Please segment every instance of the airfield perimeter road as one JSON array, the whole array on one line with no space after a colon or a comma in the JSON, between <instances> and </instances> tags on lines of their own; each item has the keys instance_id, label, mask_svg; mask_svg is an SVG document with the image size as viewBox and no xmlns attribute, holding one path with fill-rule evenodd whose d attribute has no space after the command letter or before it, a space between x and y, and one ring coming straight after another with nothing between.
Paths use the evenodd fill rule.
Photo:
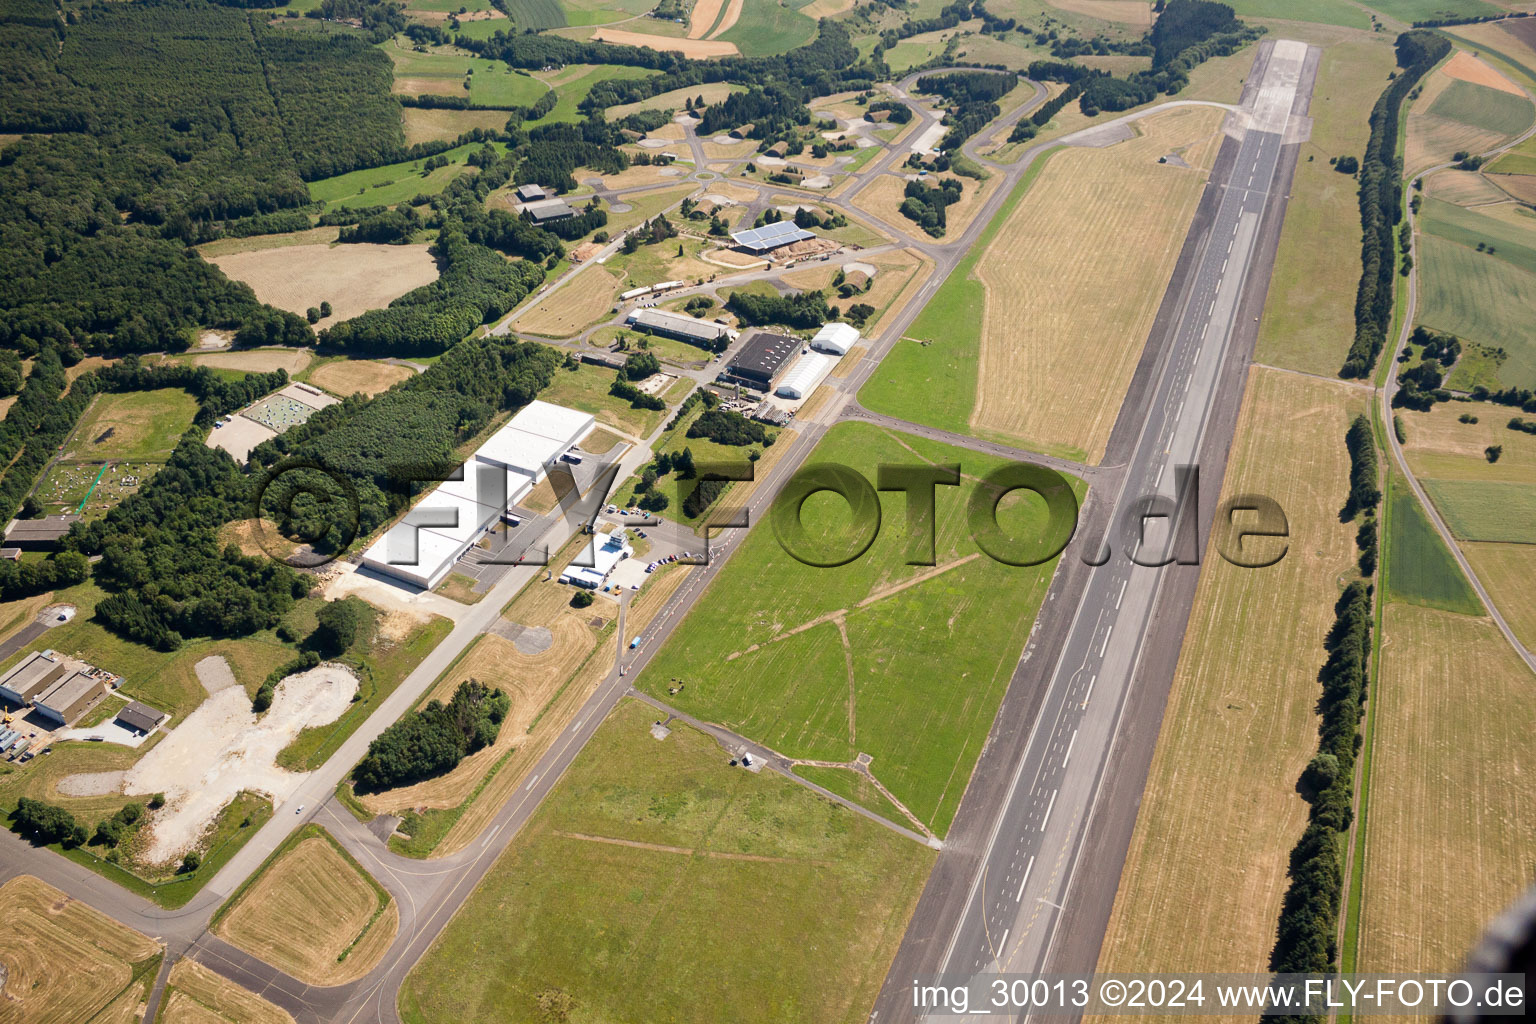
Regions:
<instances>
[{"instance_id":1,"label":"airfield perimeter road","mask_svg":"<svg viewBox=\"0 0 1536 1024\"><path fill-rule=\"evenodd\" d=\"M1047 681L1043 703L1021 747L1015 728L1009 756L984 758L918 909L870 1019L879 1023L924 1019L911 997L913 979L941 975L949 985L990 973L1092 972L1123 865L1124 845L1098 843L1084 861L1085 838L1096 819L1128 841L1156 729L1179 648L1198 571L1195 566L1154 567L1131 560L1120 524L1145 495L1163 495L1171 509L1177 466L1202 465L1207 498L1222 482L1206 453L1224 466L1249 353L1235 330L1250 309L1261 308L1271 265L1259 242L1275 243L1295 156L1284 145L1306 111L1318 54L1300 42L1281 41L1261 47L1244 96L1242 139L1225 141L1165 301L1148 350L1162 360L1143 419L1135 417L1134 393L1116 427L1119 442L1134 441L1112 516L1099 515L1087 534L1075 540L1079 564L1105 543L1114 550L1102 568L1088 573L1059 657L1044 662L1027 650L1014 683ZM1154 715L1140 717L1141 771L1112 789L1121 799L1100 802L1134 683L1163 693ZM1168 550L1169 519L1157 537L1142 545L1143 561L1155 561ZM1177 575L1184 585L1164 589L1165 579ZM1159 656L1142 663L1143 646Z\"/></svg>"}]
</instances>

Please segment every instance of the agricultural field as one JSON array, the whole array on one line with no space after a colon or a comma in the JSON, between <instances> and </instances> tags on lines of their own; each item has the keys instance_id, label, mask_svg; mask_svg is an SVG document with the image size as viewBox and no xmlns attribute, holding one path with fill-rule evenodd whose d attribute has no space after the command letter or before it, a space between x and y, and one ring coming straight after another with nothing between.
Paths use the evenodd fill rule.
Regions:
<instances>
[{"instance_id":1,"label":"agricultural field","mask_svg":"<svg viewBox=\"0 0 1536 1024\"><path fill-rule=\"evenodd\" d=\"M1452 402L1436 404L1429 412L1401 411L1408 437L1404 447L1408 462L1416 477L1452 480L1505 481L1536 485L1536 436L1507 428L1511 418L1527 416L1515 408L1488 403ZM1503 447L1499 462L1490 464L1485 457L1485 449L1493 444ZM1475 423L1460 423L1462 415L1474 417Z\"/></svg>"},{"instance_id":2,"label":"agricultural field","mask_svg":"<svg viewBox=\"0 0 1536 1024\"><path fill-rule=\"evenodd\" d=\"M1515 635L1528 649L1536 646L1536 601L1530 583L1536 576L1536 544L1463 543L1461 548L1481 583Z\"/></svg>"},{"instance_id":3,"label":"agricultural field","mask_svg":"<svg viewBox=\"0 0 1536 1024\"><path fill-rule=\"evenodd\" d=\"M1498 370L1499 379L1509 386L1536 387L1536 339L1530 336L1529 325L1536 321L1536 277L1503 258L1502 249L1491 254L1427 232L1417 239L1421 288L1418 323L1459 336L1463 341L1506 350L1507 357Z\"/></svg>"},{"instance_id":4,"label":"agricultural field","mask_svg":"<svg viewBox=\"0 0 1536 1024\"><path fill-rule=\"evenodd\" d=\"M1363 153L1369 132L1368 115L1395 64L1390 38L1353 38L1324 47L1309 111L1314 123L1309 141L1302 143L1260 328L1254 359L1269 364L1333 377L1343 363L1354 333L1354 287L1339 284L1359 280L1361 235L1356 180L1334 170L1328 159L1341 155ZM1351 4L1343 4L1351 13L1360 11Z\"/></svg>"},{"instance_id":5,"label":"agricultural field","mask_svg":"<svg viewBox=\"0 0 1536 1024\"><path fill-rule=\"evenodd\" d=\"M354 171L310 182L308 187L312 199L332 207L347 208L381 205L393 206L410 201L418 195L432 196L440 193L451 180L464 173L478 173L466 163L468 155L488 145L504 151L504 143L469 143L438 154L449 162L428 172L422 171L425 158Z\"/></svg>"},{"instance_id":6,"label":"agricultural field","mask_svg":"<svg viewBox=\"0 0 1536 1024\"><path fill-rule=\"evenodd\" d=\"M864 555L838 568L813 568L788 555L770 530L753 530L742 542L743 546L636 682L639 688L749 736L791 758L849 762L861 751L873 756L872 773L935 834L944 835L1049 579L1051 567L1009 568L981 553L965 528L963 491L997 464L993 459L865 425L841 423L829 432L809 459L839 463L871 477L879 463L961 462L965 487L938 489L936 566L908 567L895 494L881 495L887 525ZM841 547L847 543L848 507L841 499L819 494L806 503L801 515L814 544ZM1038 536L1044 521L1044 503L1032 498L1002 507L1014 536ZM687 687L672 697L666 691L680 678ZM961 693L951 683L958 677L968 681ZM935 632L932 624L943 618L948 628Z\"/></svg>"},{"instance_id":7,"label":"agricultural field","mask_svg":"<svg viewBox=\"0 0 1536 1024\"><path fill-rule=\"evenodd\" d=\"M1465 17L1501 14L1509 5L1491 3L1486 0L1425 0L1372 0L1366 6L1405 23L1444 17L1449 13Z\"/></svg>"},{"instance_id":8,"label":"agricultural field","mask_svg":"<svg viewBox=\"0 0 1536 1024\"><path fill-rule=\"evenodd\" d=\"M1241 19L1277 19L1301 21L1364 30L1370 30L1370 19L1365 10L1348 0L1230 0L1229 5Z\"/></svg>"},{"instance_id":9,"label":"agricultural field","mask_svg":"<svg viewBox=\"0 0 1536 1024\"><path fill-rule=\"evenodd\" d=\"M181 436L191 425L197 410L196 398L181 388L163 388L144 392L110 393L98 395L81 418L65 447L62 457L69 460L153 460L166 458L175 447Z\"/></svg>"},{"instance_id":10,"label":"agricultural field","mask_svg":"<svg viewBox=\"0 0 1536 1024\"><path fill-rule=\"evenodd\" d=\"M649 77L659 73L655 70L616 65L569 65L556 71L536 73L534 77L557 91L558 97L556 105L545 117L524 125L528 127L554 122L579 122L582 118L578 105L599 81L628 80Z\"/></svg>"},{"instance_id":11,"label":"agricultural field","mask_svg":"<svg viewBox=\"0 0 1536 1024\"><path fill-rule=\"evenodd\" d=\"M1420 96L1409 109L1403 164L1409 176L1433 165L1450 161L1456 151L1482 152L1529 128L1536 111L1517 86L1486 63L1461 51L1425 79Z\"/></svg>"},{"instance_id":12,"label":"agricultural field","mask_svg":"<svg viewBox=\"0 0 1536 1024\"><path fill-rule=\"evenodd\" d=\"M1380 676L1373 684L1374 731L1357 970L1369 972L1457 970L1491 919L1510 906L1530 883L1530 851L1536 847L1536 821L1528 810L1536 796L1536 780L1527 769L1531 736L1536 734L1536 703L1529 698L1535 680L1490 621L1392 603L1385 610Z\"/></svg>"},{"instance_id":13,"label":"agricultural field","mask_svg":"<svg viewBox=\"0 0 1536 1024\"><path fill-rule=\"evenodd\" d=\"M566 338L611 315L618 289L619 279L602 266L592 265L580 271L579 279L563 284L520 313L514 322L517 331L555 338Z\"/></svg>"},{"instance_id":14,"label":"agricultural field","mask_svg":"<svg viewBox=\"0 0 1536 1024\"><path fill-rule=\"evenodd\" d=\"M209 258L230 278L248 283L261 301L300 315L323 302L331 302L332 315L317 322L319 328L353 317L371 309L385 307L397 297L437 279L439 270L426 245L351 244L309 245L262 249Z\"/></svg>"},{"instance_id":15,"label":"agricultural field","mask_svg":"<svg viewBox=\"0 0 1536 1024\"><path fill-rule=\"evenodd\" d=\"M0 886L0 911L6 923L6 941L0 945L0 969L6 1020L24 1024L58 1021L97 1021L120 1024L138 1020L162 956L161 945L32 876L20 875Z\"/></svg>"},{"instance_id":16,"label":"agricultural field","mask_svg":"<svg viewBox=\"0 0 1536 1024\"><path fill-rule=\"evenodd\" d=\"M398 1006L403 1021L534 1022L549 1020L540 1005L566 1007L572 1018L717 1022L719 992L779 1019L797 1019L812 1006L819 1021L861 1022L881 981L933 859L934 853L775 774L731 770L715 741L678 723L660 743L648 733L655 710L628 700L617 708L403 985ZM753 941L722 941L734 921L749 928Z\"/></svg>"},{"instance_id":17,"label":"agricultural field","mask_svg":"<svg viewBox=\"0 0 1536 1024\"><path fill-rule=\"evenodd\" d=\"M454 47L433 47L426 53L417 52L404 36L382 46L394 64L394 92L407 95L437 95L467 97L473 106L499 108L533 105L547 90L537 79L502 62L476 57ZM499 28L506 29L507 23L503 20Z\"/></svg>"},{"instance_id":18,"label":"agricultural field","mask_svg":"<svg viewBox=\"0 0 1536 1024\"><path fill-rule=\"evenodd\" d=\"M309 825L285 842L249 883L241 888L216 914L211 928L222 938L307 983L319 986L343 984L363 976L381 959L395 936L399 913L388 893L318 825Z\"/></svg>"},{"instance_id":19,"label":"agricultural field","mask_svg":"<svg viewBox=\"0 0 1536 1024\"><path fill-rule=\"evenodd\" d=\"M1107 148L1056 151L1020 199L1012 199L977 249L986 259L959 266L863 391L862 401L871 408L986 437L1005 438L1060 455L1100 459L1183 241L1219 138L1220 113L1201 108L1188 108L1142 120L1138 137ZM1194 170L1157 162L1159 156L1179 151ZM1134 238L1137 258L1127 260L1125 246ZM1031 401L1018 401L1021 384Z\"/></svg>"},{"instance_id":20,"label":"agricultural field","mask_svg":"<svg viewBox=\"0 0 1536 1024\"><path fill-rule=\"evenodd\" d=\"M375 360L358 360L342 359L324 363L313 371L307 378L309 382L342 397L359 392L371 397L415 375L416 371L408 366Z\"/></svg>"},{"instance_id":21,"label":"agricultural field","mask_svg":"<svg viewBox=\"0 0 1536 1024\"><path fill-rule=\"evenodd\" d=\"M281 348L263 348L221 352L195 354L189 358L194 365L236 372L241 374L254 372L267 373L281 368L292 377L302 372L312 361L314 353L307 349Z\"/></svg>"},{"instance_id":22,"label":"agricultural field","mask_svg":"<svg viewBox=\"0 0 1536 1024\"><path fill-rule=\"evenodd\" d=\"M542 400L592 413L601 423L634 437L646 437L670 415L666 410L633 409L630 403L607 393L614 380L614 370L582 363L577 370L558 370L551 386L539 395ZM687 393L680 384L675 384L671 392L661 396L669 402L677 402Z\"/></svg>"},{"instance_id":23,"label":"agricultural field","mask_svg":"<svg viewBox=\"0 0 1536 1024\"><path fill-rule=\"evenodd\" d=\"M1422 483L1451 532L1458 540L1517 543L1536 543L1536 485L1508 481L1424 479Z\"/></svg>"},{"instance_id":24,"label":"agricultural field","mask_svg":"<svg viewBox=\"0 0 1536 1024\"><path fill-rule=\"evenodd\" d=\"M814 0L744 0L740 3L731 0L723 19L728 20L732 11L739 11L734 24L717 35L718 39L735 44L744 56L759 56L782 53L811 41L816 36L816 21L802 12Z\"/></svg>"},{"instance_id":25,"label":"agricultural field","mask_svg":"<svg viewBox=\"0 0 1536 1024\"><path fill-rule=\"evenodd\" d=\"M293 1024L293 1018L281 1009L191 959L183 958L172 967L157 1024Z\"/></svg>"},{"instance_id":26,"label":"agricultural field","mask_svg":"<svg viewBox=\"0 0 1536 1024\"><path fill-rule=\"evenodd\" d=\"M470 130L481 129L500 132L505 126L509 115L503 110L463 110L402 107L402 124L407 146L432 141L452 141Z\"/></svg>"},{"instance_id":27,"label":"agricultural field","mask_svg":"<svg viewBox=\"0 0 1536 1024\"><path fill-rule=\"evenodd\" d=\"M1394 476L1388 493L1389 513L1389 541L1387 551L1387 593L1391 600L1467 615L1482 614L1481 603L1405 482Z\"/></svg>"},{"instance_id":28,"label":"agricultural field","mask_svg":"<svg viewBox=\"0 0 1536 1024\"><path fill-rule=\"evenodd\" d=\"M721 40L687 39L681 26L663 22L649 21L644 23L634 22L627 23L648 31L602 27L595 30L583 30L577 35L596 41L647 48L667 52L677 52L690 59L708 59L739 55L739 51L734 43Z\"/></svg>"},{"instance_id":29,"label":"agricultural field","mask_svg":"<svg viewBox=\"0 0 1536 1024\"><path fill-rule=\"evenodd\" d=\"M1111 972L1200 970L1263 971L1272 947L1291 845L1306 826L1307 807L1294 782L1316 749L1318 671L1327 656L1322 643L1333 620L1332 606L1344 583L1355 575L1354 527L1339 522L1338 511L1348 490L1349 461L1343 438L1352 417L1366 409L1367 395L1337 383L1255 366L1250 375L1221 494L1256 493L1272 496L1286 510L1290 533L1285 558L1265 569L1246 569L1229 564L1210 543L1097 970Z\"/></svg>"}]
</instances>

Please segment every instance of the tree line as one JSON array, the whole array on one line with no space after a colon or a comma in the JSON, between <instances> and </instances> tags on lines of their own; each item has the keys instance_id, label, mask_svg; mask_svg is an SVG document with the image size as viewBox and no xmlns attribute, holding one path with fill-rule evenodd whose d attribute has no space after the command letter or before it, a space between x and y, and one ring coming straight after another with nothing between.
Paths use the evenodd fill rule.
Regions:
<instances>
[{"instance_id":1,"label":"tree line","mask_svg":"<svg viewBox=\"0 0 1536 1024\"><path fill-rule=\"evenodd\" d=\"M451 771L465 757L495 742L499 729L510 708L510 697L503 691L470 678L460 683L447 705L435 699L420 710L395 722L369 744L368 751L353 770L353 780L360 791L380 791Z\"/></svg>"}]
</instances>

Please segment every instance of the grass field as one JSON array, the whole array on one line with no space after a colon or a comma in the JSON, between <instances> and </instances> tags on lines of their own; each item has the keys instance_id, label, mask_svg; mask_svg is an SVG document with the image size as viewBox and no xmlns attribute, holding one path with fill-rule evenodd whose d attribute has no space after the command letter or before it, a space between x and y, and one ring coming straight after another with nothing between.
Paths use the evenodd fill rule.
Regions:
<instances>
[{"instance_id":1,"label":"grass field","mask_svg":"<svg viewBox=\"0 0 1536 1024\"><path fill-rule=\"evenodd\" d=\"M1518 543L1536 543L1536 485L1505 481L1423 479L1422 483L1447 525L1458 540Z\"/></svg>"},{"instance_id":2,"label":"grass field","mask_svg":"<svg viewBox=\"0 0 1536 1024\"><path fill-rule=\"evenodd\" d=\"M523 127L530 127L558 121L575 122L582 120L578 105L598 82L612 80L629 80L648 77L660 73L654 70L617 65L569 65L554 72L539 73L536 77L558 91L557 105L544 117Z\"/></svg>"},{"instance_id":3,"label":"grass field","mask_svg":"<svg viewBox=\"0 0 1536 1024\"><path fill-rule=\"evenodd\" d=\"M1388 565L1388 591L1390 599L1467 615L1482 614L1481 604L1423 510L1403 481L1394 479L1390 495L1390 534Z\"/></svg>"},{"instance_id":4,"label":"grass field","mask_svg":"<svg viewBox=\"0 0 1536 1024\"><path fill-rule=\"evenodd\" d=\"M1507 428L1510 418L1525 415L1510 407L1487 403L1453 402L1438 404L1428 413L1404 411L1403 415L1408 431L1408 440L1404 446L1410 467L1416 476L1452 480L1505 481L1536 485L1536 436ZM1488 464L1483 452L1489 445L1502 445L1503 451L1498 463ZM1458 420L1461 415L1475 416L1478 422L1465 425Z\"/></svg>"},{"instance_id":5,"label":"grass field","mask_svg":"<svg viewBox=\"0 0 1536 1024\"><path fill-rule=\"evenodd\" d=\"M799 12L813 0L784 0L782 5L774 0L745 0L739 6L740 13L734 25L717 35L718 39L735 44L744 56L758 56L781 53L809 42L816 36L816 21ZM736 9L738 5L731 3L729 9Z\"/></svg>"},{"instance_id":6,"label":"grass field","mask_svg":"<svg viewBox=\"0 0 1536 1024\"><path fill-rule=\"evenodd\" d=\"M0 973L4 978L4 994L0 1019L17 1024L75 1021L127 1022L138 1019L133 1013L142 1001L160 963L160 945L34 877L21 875L0 886L0 911L6 922L7 936L0 948Z\"/></svg>"},{"instance_id":7,"label":"grass field","mask_svg":"<svg viewBox=\"0 0 1536 1024\"><path fill-rule=\"evenodd\" d=\"M429 141L452 141L470 130L479 129L502 131L508 119L507 112L498 110L457 110L408 107L402 109L402 122L407 146Z\"/></svg>"},{"instance_id":8,"label":"grass field","mask_svg":"<svg viewBox=\"0 0 1536 1024\"><path fill-rule=\"evenodd\" d=\"M960 265L908 332L861 393L869 408L984 437L1001 437L1070 457L1100 459L1196 206L1205 173L1156 162L1161 155L1178 150L1195 168L1206 168L1214 157L1220 113L1191 107L1142 121L1140 137L1107 148L1056 151L1021 200L1014 196L976 249L983 257Z\"/></svg>"},{"instance_id":9,"label":"grass field","mask_svg":"<svg viewBox=\"0 0 1536 1024\"><path fill-rule=\"evenodd\" d=\"M1406 23L1445 17L1451 14L1468 17L1499 14L1505 8L1482 0L1371 0L1366 6Z\"/></svg>"},{"instance_id":10,"label":"grass field","mask_svg":"<svg viewBox=\"0 0 1536 1024\"><path fill-rule=\"evenodd\" d=\"M196 398L180 388L163 388L150 391L98 395L78 423L63 457L76 460L135 459L163 459L173 450L180 437L191 425L197 410Z\"/></svg>"},{"instance_id":11,"label":"grass field","mask_svg":"<svg viewBox=\"0 0 1536 1024\"><path fill-rule=\"evenodd\" d=\"M453 179L463 173L475 173L465 162L469 155L486 145L504 150L504 143L470 143L438 154L450 163L423 174L424 158L355 171L308 183L311 198L328 206L344 208L379 205L391 206L406 202L418 195L437 195Z\"/></svg>"},{"instance_id":12,"label":"grass field","mask_svg":"<svg viewBox=\"0 0 1536 1024\"><path fill-rule=\"evenodd\" d=\"M392 245L363 243L340 245L317 244L255 250L210 258L228 277L248 283L262 301L301 315L324 300L332 304L332 315L317 322L319 328L388 305L394 298L437 279L439 270L426 245Z\"/></svg>"},{"instance_id":13,"label":"grass field","mask_svg":"<svg viewBox=\"0 0 1536 1024\"><path fill-rule=\"evenodd\" d=\"M1464 123L1503 136L1517 135L1530 126L1536 111L1524 96L1457 78L1442 92L1427 109L1430 115Z\"/></svg>"},{"instance_id":14,"label":"grass field","mask_svg":"<svg viewBox=\"0 0 1536 1024\"><path fill-rule=\"evenodd\" d=\"M1327 162L1331 156L1362 153L1369 133L1368 115L1395 64L1389 38L1353 38L1324 47L1310 107L1313 126L1310 141L1302 143L1260 329L1255 360L1273 365L1333 376L1342 364L1354 334L1354 288L1338 284L1357 280L1360 273L1360 230L1356 181L1335 171ZM1359 13L1352 4L1340 3L1336 6ZM1273 0L1289 8L1292 0Z\"/></svg>"},{"instance_id":15,"label":"grass field","mask_svg":"<svg viewBox=\"0 0 1536 1024\"><path fill-rule=\"evenodd\" d=\"M1536 545L1522 544L1466 543L1461 545L1464 554L1494 603L1516 636L1527 648L1536 647L1536 600L1530 582L1536 575Z\"/></svg>"},{"instance_id":16,"label":"grass field","mask_svg":"<svg viewBox=\"0 0 1536 1024\"><path fill-rule=\"evenodd\" d=\"M592 265L581 271L579 280L560 287L524 310L515 321L517 330L554 338L569 337L611 314L619 280L602 266Z\"/></svg>"},{"instance_id":17,"label":"grass field","mask_svg":"<svg viewBox=\"0 0 1536 1024\"><path fill-rule=\"evenodd\" d=\"M309 382L344 397L358 392L371 396L379 393L399 382L415 375L415 371L409 367L380 361L343 359L327 363L315 369L308 377Z\"/></svg>"},{"instance_id":18,"label":"grass field","mask_svg":"<svg viewBox=\"0 0 1536 1024\"><path fill-rule=\"evenodd\" d=\"M1305 21L1365 30L1370 28L1369 16L1358 6L1346 0L1232 0L1229 4L1240 18L1257 18Z\"/></svg>"},{"instance_id":19,"label":"grass field","mask_svg":"<svg viewBox=\"0 0 1536 1024\"><path fill-rule=\"evenodd\" d=\"M166 991L157 1024L292 1024L293 1018L286 1012L193 960L185 958L177 961L171 970Z\"/></svg>"},{"instance_id":20,"label":"grass field","mask_svg":"<svg viewBox=\"0 0 1536 1024\"><path fill-rule=\"evenodd\" d=\"M546 90L536 79L525 72L516 71L503 62L474 57L452 47L433 47L429 53L418 53L402 37L381 46L394 62L395 92L405 94L430 94L467 97L473 106L484 107L528 106L537 101ZM503 21L496 26L506 30L509 26Z\"/></svg>"},{"instance_id":21,"label":"grass field","mask_svg":"<svg viewBox=\"0 0 1536 1024\"><path fill-rule=\"evenodd\" d=\"M1495 247L1495 257L1526 273L1536 275L1536 216L1511 202L1475 210L1430 198L1422 204L1418 222L1423 231L1474 250L1479 242Z\"/></svg>"},{"instance_id":22,"label":"grass field","mask_svg":"<svg viewBox=\"0 0 1536 1024\"><path fill-rule=\"evenodd\" d=\"M612 106L605 111L607 120L614 121L633 113L645 110L683 110L688 101L702 96L707 104L719 103L732 93L745 90L742 86L730 83L707 83L673 90L637 102Z\"/></svg>"},{"instance_id":23,"label":"grass field","mask_svg":"<svg viewBox=\"0 0 1536 1024\"><path fill-rule=\"evenodd\" d=\"M406 1024L452 1019L464 1024L549 1021L538 1004L568 1006L571 1020L663 1020L685 1024L720 1020L720 993L774 1020L862 1021L884 974L934 856L932 852L774 775L734 771L712 739L680 726L659 744L647 732L655 711L629 700L617 708L403 985L398 1006Z\"/></svg>"},{"instance_id":24,"label":"grass field","mask_svg":"<svg viewBox=\"0 0 1536 1024\"><path fill-rule=\"evenodd\" d=\"M1502 251L1492 254L1433 235L1421 235L1418 248L1421 291L1418 320L1425 325L1455 334L1465 340L1504 349L1509 355L1499 371L1500 379L1509 386L1536 387L1536 337L1532 336L1528 326L1536 321L1536 277L1500 258Z\"/></svg>"},{"instance_id":25,"label":"grass field","mask_svg":"<svg viewBox=\"0 0 1536 1024\"><path fill-rule=\"evenodd\" d=\"M1536 704L1530 698L1535 681L1490 621L1395 604L1386 607L1380 676L1374 683L1375 733L1357 970L1367 972L1428 972L1458 969L1490 920L1513 903L1531 882L1531 851L1536 848L1536 817L1528 811L1536 797L1536 779L1529 771L1530 737L1536 734Z\"/></svg>"},{"instance_id":26,"label":"grass field","mask_svg":"<svg viewBox=\"0 0 1536 1024\"><path fill-rule=\"evenodd\" d=\"M1097 970L1136 972L1192 970L1263 971L1273 942L1290 847L1305 825L1307 806L1295 790L1295 779L1316 749L1316 673L1327 656L1322 646L1340 587L1355 574L1354 529L1338 522L1338 508L1348 488L1348 456L1342 439L1352 416L1365 409L1365 395L1338 384L1255 366L1249 378L1222 494L1261 493L1277 499L1287 514L1290 534L1286 556L1271 568L1245 569L1227 563L1210 544Z\"/></svg>"},{"instance_id":27,"label":"grass field","mask_svg":"<svg viewBox=\"0 0 1536 1024\"><path fill-rule=\"evenodd\" d=\"M1425 78L1422 95L1410 106L1404 148L1404 166L1409 177L1426 167L1450 161L1457 150L1477 153L1489 149L1529 126L1536 110L1524 96L1470 81L1451 73L1452 65L1446 64ZM1461 75L1491 75L1492 69L1461 52L1453 60L1462 63ZM1503 81L1493 75L1489 80Z\"/></svg>"},{"instance_id":28,"label":"grass field","mask_svg":"<svg viewBox=\"0 0 1536 1024\"><path fill-rule=\"evenodd\" d=\"M552 385L540 395L543 400L592 413L600 422L635 437L646 437L670 414L664 410L634 409L628 401L608 394L614 379L614 371L582 363L577 370L557 370ZM669 401L679 401L686 391L663 396Z\"/></svg>"},{"instance_id":29,"label":"grass field","mask_svg":"<svg viewBox=\"0 0 1536 1024\"><path fill-rule=\"evenodd\" d=\"M988 458L864 425L842 424L831 429L810 460L838 462L870 477L879 463L961 462L964 487L938 489L936 569L906 566L899 497L883 495L887 525L864 556L838 568L811 568L787 554L766 525L747 535L743 548L636 682L639 687L762 742L790 757L845 762L861 751L873 756L872 772L937 835L945 833L1048 582L1050 567L1009 568L978 552L964 524L964 490L997 463ZM839 545L847 536L847 504L824 494L807 502L802 514L814 543ZM1044 506L1034 499L1004 508L1019 536L1039 536ZM682 693L665 696L673 679L686 681Z\"/></svg>"},{"instance_id":30,"label":"grass field","mask_svg":"<svg viewBox=\"0 0 1536 1024\"><path fill-rule=\"evenodd\" d=\"M386 892L317 824L303 829L276 854L249 885L243 887L216 915L214 929L220 937L309 984L323 986L343 984L363 976L379 961L394 938L399 912Z\"/></svg>"}]
</instances>

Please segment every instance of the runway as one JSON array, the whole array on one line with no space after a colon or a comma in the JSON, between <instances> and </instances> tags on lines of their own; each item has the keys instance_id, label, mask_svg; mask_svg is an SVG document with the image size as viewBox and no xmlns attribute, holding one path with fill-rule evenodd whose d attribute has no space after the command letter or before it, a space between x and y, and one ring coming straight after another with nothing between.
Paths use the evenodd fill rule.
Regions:
<instances>
[{"instance_id":1,"label":"runway","mask_svg":"<svg viewBox=\"0 0 1536 1024\"><path fill-rule=\"evenodd\" d=\"M1226 141L1201 206L1214 212L1197 218L1184 254L1193 268L1170 283L1165 338L1156 327L1148 348L1162 357L1156 374L1138 374L1147 390L1144 421L1130 432L1129 456L1119 489L1063 556L1091 563L1057 659L1049 665L1043 700L1013 763L992 765L993 778L972 780L993 796L991 813L971 838L940 856L966 863L967 871L934 872L942 889L930 883L870 1020L880 1022L924 1019L910 1004L912 978L939 975L952 985L982 974L1092 969L1124 852L1092 877L1090 898L1104 905L1103 913L1083 916L1082 927L1098 921L1097 935L1077 934L1075 964L1053 959L1064 911L1071 903L1085 836L1095 817L1154 617L1177 619L1178 633L1159 633L1160 657L1170 677L1193 585L1175 587L1182 610L1159 605L1167 581L1178 575L1193 580L1190 568L1152 564L1177 555L1187 561L1203 557L1203 535L1194 542L1198 511L1193 502L1177 507L1179 467L1197 465L1214 417L1224 425L1223 460L1241 391L1246 352L1232 352L1240 317L1250 315L1244 299L1267 288L1269 260L1258 243L1278 237L1275 197L1284 195L1294 163L1281 160L1293 113L1305 107L1314 61L1305 44L1283 40L1261 50L1237 121L1246 126L1240 142ZM1148 520L1145 538L1140 537L1141 513L1151 495L1161 496L1163 517ZM1219 470L1199 480L1205 496L1213 496L1222 482ZM1138 405L1134 387L1126 409Z\"/></svg>"}]
</instances>

